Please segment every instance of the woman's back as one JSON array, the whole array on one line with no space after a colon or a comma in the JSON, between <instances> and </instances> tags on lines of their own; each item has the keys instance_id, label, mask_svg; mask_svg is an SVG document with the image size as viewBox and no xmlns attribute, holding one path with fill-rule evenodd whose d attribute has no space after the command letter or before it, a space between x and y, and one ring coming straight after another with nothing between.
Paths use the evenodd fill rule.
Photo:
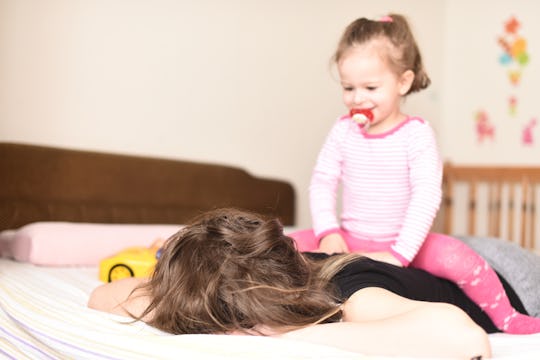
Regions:
<instances>
[{"instance_id":1,"label":"woman's back","mask_svg":"<svg viewBox=\"0 0 540 360\"><path fill-rule=\"evenodd\" d=\"M444 302L456 305L463 310L488 333L500 332L483 310L464 294L462 290L454 283L434 276L420 269L398 267L390 264L373 260L366 257L361 257L352 261L336 274L333 280L339 297L344 301L357 291L364 288L373 287L382 288L404 297L415 300L434 302ZM525 311L519 299L511 287L503 279L503 283L513 305L521 311ZM311 259L322 260L330 257L323 253L305 253L307 257Z\"/></svg>"}]
</instances>

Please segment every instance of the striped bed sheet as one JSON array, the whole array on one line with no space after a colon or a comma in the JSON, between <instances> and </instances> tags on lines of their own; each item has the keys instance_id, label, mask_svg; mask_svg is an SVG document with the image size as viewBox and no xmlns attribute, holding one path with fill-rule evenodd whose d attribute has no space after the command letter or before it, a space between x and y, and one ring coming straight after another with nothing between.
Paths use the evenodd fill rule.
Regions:
<instances>
[{"instance_id":1,"label":"striped bed sheet","mask_svg":"<svg viewBox=\"0 0 540 360\"><path fill-rule=\"evenodd\" d=\"M96 267L42 267L0 258L0 358L17 359L200 359L270 359L283 358L306 359L362 359L366 357L325 346L290 340L251 336L201 335L174 335L166 334L139 322L133 324L129 319L86 308L89 293L99 284Z\"/></svg>"},{"instance_id":2,"label":"striped bed sheet","mask_svg":"<svg viewBox=\"0 0 540 360\"><path fill-rule=\"evenodd\" d=\"M205 335L174 335L166 334L139 322L131 322L126 318L100 312L86 308L89 293L99 284L96 267L44 267L0 258L0 358L15 359L199 359L372 359L372 357L355 354L330 347L298 341L251 336ZM490 336L495 359L540 359L540 334L530 335L517 335L495 334Z\"/></svg>"}]
</instances>

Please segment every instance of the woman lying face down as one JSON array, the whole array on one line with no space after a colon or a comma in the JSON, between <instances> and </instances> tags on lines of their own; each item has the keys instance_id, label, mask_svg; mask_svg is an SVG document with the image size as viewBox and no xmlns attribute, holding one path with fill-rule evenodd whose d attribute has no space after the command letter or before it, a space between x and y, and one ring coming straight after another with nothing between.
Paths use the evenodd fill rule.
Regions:
<instances>
[{"instance_id":1,"label":"woman lying face down","mask_svg":"<svg viewBox=\"0 0 540 360\"><path fill-rule=\"evenodd\" d=\"M130 278L102 285L94 290L89 301L89 307L141 320L161 330L174 334L243 334L282 337L329 345L364 354L469 358L490 356L490 347L487 333L457 306L445 303L410 300L368 280L369 272L381 265L384 272L395 268L404 273L419 271L377 262L354 254L315 258L298 252L292 239L284 235L279 220L265 218L255 214L232 209L221 209L202 215L167 240L152 277L146 280Z\"/></svg>"}]
</instances>

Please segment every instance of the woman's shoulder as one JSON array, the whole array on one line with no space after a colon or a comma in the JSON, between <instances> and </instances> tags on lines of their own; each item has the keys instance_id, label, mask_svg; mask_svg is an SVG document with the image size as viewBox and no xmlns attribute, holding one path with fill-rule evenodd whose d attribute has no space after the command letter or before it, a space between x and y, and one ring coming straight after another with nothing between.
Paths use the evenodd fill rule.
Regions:
<instances>
[{"instance_id":1,"label":"woman's shoulder","mask_svg":"<svg viewBox=\"0 0 540 360\"><path fill-rule=\"evenodd\" d=\"M365 257L361 257L347 264L335 277L333 281L337 288L342 299L346 299L360 289L371 287L375 287L382 288L402 296L431 299L432 290L441 287L438 279L424 271L411 268L406 268L375 260Z\"/></svg>"}]
</instances>

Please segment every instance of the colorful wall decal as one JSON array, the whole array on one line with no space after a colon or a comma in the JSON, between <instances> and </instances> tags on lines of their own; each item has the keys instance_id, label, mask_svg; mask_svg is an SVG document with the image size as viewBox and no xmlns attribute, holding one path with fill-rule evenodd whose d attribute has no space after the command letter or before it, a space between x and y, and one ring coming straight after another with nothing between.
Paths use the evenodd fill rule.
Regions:
<instances>
[{"instance_id":1,"label":"colorful wall decal","mask_svg":"<svg viewBox=\"0 0 540 360\"><path fill-rule=\"evenodd\" d=\"M480 143L484 141L484 139L489 139L494 140L495 133L495 129L494 125L490 121L487 112L483 110L479 110L476 114L475 118L476 122L476 127L477 139Z\"/></svg>"},{"instance_id":2,"label":"colorful wall decal","mask_svg":"<svg viewBox=\"0 0 540 360\"><path fill-rule=\"evenodd\" d=\"M505 22L503 35L499 36L498 43L503 51L499 59L500 64L508 68L508 75L510 83L515 86L519 85L521 80L523 67L527 65L529 61L529 56L527 52L527 40L517 32L522 24L513 16Z\"/></svg>"},{"instance_id":3,"label":"colorful wall decal","mask_svg":"<svg viewBox=\"0 0 540 360\"><path fill-rule=\"evenodd\" d=\"M514 15L504 22L503 34L497 38L497 42L503 52L499 57L499 63L507 69L508 80L511 87L515 87L519 85L522 79L523 72L523 68L528 65L530 58L527 49L527 41L519 32L521 29L522 25ZM479 112L477 115L477 129L478 141L482 142L485 137L489 137L493 138L493 134L490 135L491 125L486 113ZM534 117L523 125L521 133L521 142L523 146L533 146L535 142L534 139L534 130L537 124L537 119ZM508 97L507 104L510 117L516 118L518 114L518 99L514 94Z\"/></svg>"},{"instance_id":4,"label":"colorful wall decal","mask_svg":"<svg viewBox=\"0 0 540 360\"><path fill-rule=\"evenodd\" d=\"M522 141L523 145L528 146L530 146L534 144L533 132L534 126L535 128L537 124L537 120L536 118L532 118L525 126L522 133Z\"/></svg>"},{"instance_id":5,"label":"colorful wall decal","mask_svg":"<svg viewBox=\"0 0 540 360\"><path fill-rule=\"evenodd\" d=\"M514 96L510 96L510 97L508 100L509 113L511 116L515 116L517 112L517 98Z\"/></svg>"}]
</instances>

